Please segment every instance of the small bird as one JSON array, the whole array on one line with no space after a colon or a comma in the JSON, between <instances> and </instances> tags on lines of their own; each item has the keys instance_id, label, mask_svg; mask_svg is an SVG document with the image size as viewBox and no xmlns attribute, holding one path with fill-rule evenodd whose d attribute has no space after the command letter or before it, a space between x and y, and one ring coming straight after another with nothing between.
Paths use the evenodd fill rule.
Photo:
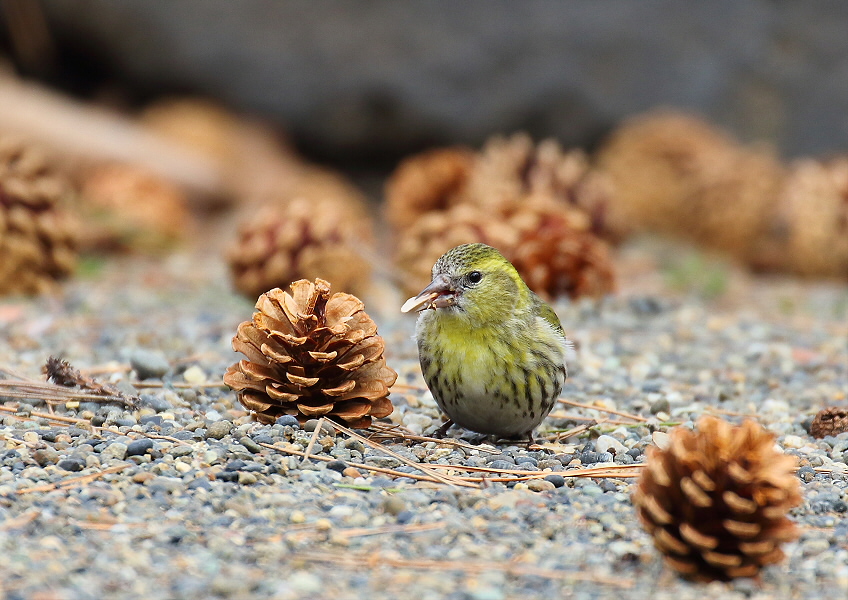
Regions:
<instances>
[{"instance_id":1,"label":"small bird","mask_svg":"<svg viewBox=\"0 0 848 600\"><path fill-rule=\"evenodd\" d=\"M533 431L553 409L567 375L565 357L570 346L556 313L527 286L513 265L496 248L480 243L456 246L438 259L432 270L432 282L417 295L404 303L401 312L420 311L416 327L416 337L423 376L437 404L450 419L435 433L441 437L453 423L473 431L505 438L527 437L533 441Z\"/></svg>"}]
</instances>

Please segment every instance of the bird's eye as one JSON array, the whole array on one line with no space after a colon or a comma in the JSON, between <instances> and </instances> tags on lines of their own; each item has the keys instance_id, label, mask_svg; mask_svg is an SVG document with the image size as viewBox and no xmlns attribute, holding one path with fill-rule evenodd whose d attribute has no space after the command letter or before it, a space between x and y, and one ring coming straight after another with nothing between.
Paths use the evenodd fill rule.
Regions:
<instances>
[{"instance_id":1,"label":"bird's eye","mask_svg":"<svg viewBox=\"0 0 848 600\"><path fill-rule=\"evenodd\" d=\"M477 284L481 281L483 276L481 272L477 271L472 271L467 275L467 279L469 283L473 284Z\"/></svg>"}]
</instances>

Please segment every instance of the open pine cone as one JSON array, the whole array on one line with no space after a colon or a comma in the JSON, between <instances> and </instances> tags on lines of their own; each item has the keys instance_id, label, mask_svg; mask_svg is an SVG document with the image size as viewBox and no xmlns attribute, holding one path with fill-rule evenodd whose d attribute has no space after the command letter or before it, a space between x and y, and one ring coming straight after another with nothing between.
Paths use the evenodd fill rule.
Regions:
<instances>
[{"instance_id":1,"label":"open pine cone","mask_svg":"<svg viewBox=\"0 0 848 600\"><path fill-rule=\"evenodd\" d=\"M755 253L756 244L766 230L768 221L783 183L784 169L778 159L767 150L738 148L727 153L722 160L717 158L697 178L696 188L690 197L683 199L681 210L681 230L668 232L694 241L704 247L727 253L744 262L750 261Z\"/></svg>"},{"instance_id":2,"label":"open pine cone","mask_svg":"<svg viewBox=\"0 0 848 600\"><path fill-rule=\"evenodd\" d=\"M344 293L330 294L330 285L325 281L316 278L315 284L304 279L291 284L291 294L276 288L260 296L252 321L242 322L233 341L233 348L248 357L228 368L223 381L238 393L239 401L262 422L272 423L281 415L294 415L303 422L309 418L328 417L357 428L369 427L373 418L385 417L394 410L387 394L397 378L397 373L385 364L383 339L377 335L377 327L363 309L363 303L354 296Z\"/></svg>"},{"instance_id":3,"label":"open pine cone","mask_svg":"<svg viewBox=\"0 0 848 600\"><path fill-rule=\"evenodd\" d=\"M520 133L508 137L495 136L488 140L477 157L467 185L461 192L461 201L488 207L517 203L536 202L553 202L578 207L589 213L592 218L592 232L605 234L604 216L612 189L612 183L606 175L591 168L588 157L582 149L565 150L552 138L535 144L528 134Z\"/></svg>"},{"instance_id":4,"label":"open pine cone","mask_svg":"<svg viewBox=\"0 0 848 600\"><path fill-rule=\"evenodd\" d=\"M697 117L681 113L663 110L635 116L627 120L606 140L597 155L598 168L611 178L615 192L607 212L609 226L621 235L636 231L676 232L682 228L681 218L682 203L698 188L701 174L717 161L723 162L723 157L736 146L733 140Z\"/></svg>"},{"instance_id":5,"label":"open pine cone","mask_svg":"<svg viewBox=\"0 0 848 600\"><path fill-rule=\"evenodd\" d=\"M795 458L774 450L774 436L749 419L738 427L713 417L702 417L697 424L697 433L681 426L672 430L667 449L649 448L646 465L633 497L640 519L669 565L685 577L706 581L755 576L763 566L779 562L784 556L779 544L798 537L797 527L786 516L787 512L801 501L798 479L794 475Z\"/></svg>"},{"instance_id":6,"label":"open pine cone","mask_svg":"<svg viewBox=\"0 0 848 600\"><path fill-rule=\"evenodd\" d=\"M612 290L615 284L608 246L595 234L602 228L602 218L609 188L604 177L591 170L585 153L579 150L565 152L553 139L536 144L524 133L509 137L492 137L478 155L463 149L447 149L432 151L407 160L396 171L387 187L390 220L398 228L395 261L405 273L403 283L407 292L416 293L429 282L432 264L448 249L461 243L482 242L498 248L516 267L533 290L549 298L564 294L574 297L586 295L599 296Z\"/></svg>"},{"instance_id":7,"label":"open pine cone","mask_svg":"<svg viewBox=\"0 0 848 600\"><path fill-rule=\"evenodd\" d=\"M467 182L475 161L473 152L465 148L457 147L432 150L406 159L396 169L386 184L386 207L388 220L397 229L401 230L411 226L422 216L432 211L443 211L456 204Z\"/></svg>"},{"instance_id":8,"label":"open pine cone","mask_svg":"<svg viewBox=\"0 0 848 600\"><path fill-rule=\"evenodd\" d=\"M331 282L334 286L360 293L367 287L371 271L369 262L362 252L372 246L373 235L370 222L354 205L343 201L309 199L301 197L282 204L262 206L240 229L238 238L227 254L235 287L246 296L252 297L296 279L320 277Z\"/></svg>"},{"instance_id":9,"label":"open pine cone","mask_svg":"<svg viewBox=\"0 0 848 600\"><path fill-rule=\"evenodd\" d=\"M762 239L754 265L767 270L787 271L801 275L812 276L848 277L848 155L825 161L810 159L798 161L791 166L785 185L779 197L767 231Z\"/></svg>"},{"instance_id":10,"label":"open pine cone","mask_svg":"<svg viewBox=\"0 0 848 600\"><path fill-rule=\"evenodd\" d=\"M405 291L413 295L430 281L432 264L448 249L463 243L482 242L497 248L512 262L530 288L548 299L565 293L571 297L598 296L611 292L615 286L612 259L607 244L590 231L590 220L587 214L579 209L547 201L529 201L525 203L510 203L489 209L470 204L461 204L445 212L434 211L424 216L401 235L397 255L397 263L403 270Z\"/></svg>"},{"instance_id":11,"label":"open pine cone","mask_svg":"<svg viewBox=\"0 0 848 600\"><path fill-rule=\"evenodd\" d=\"M45 157L33 147L9 138L1 138L0 143L0 258L0 294L17 293L29 294L45 292L52 288L57 280L70 274L76 262L77 223L66 210L68 196L72 194L70 183L51 170Z\"/></svg>"},{"instance_id":12,"label":"open pine cone","mask_svg":"<svg viewBox=\"0 0 848 600\"><path fill-rule=\"evenodd\" d=\"M810 427L810 432L813 437L820 439L829 436L835 436L848 431L848 409L841 407L830 407L821 410L815 417Z\"/></svg>"},{"instance_id":13,"label":"open pine cone","mask_svg":"<svg viewBox=\"0 0 848 600\"><path fill-rule=\"evenodd\" d=\"M622 233L643 230L663 233L694 242L704 247L728 253L744 261L749 261L754 253L755 245L762 234L783 182L784 168L768 148L747 148L694 116L672 112L653 112L630 119L612 135L598 154L598 167L612 178L615 191L607 213L611 226Z\"/></svg>"}]
</instances>

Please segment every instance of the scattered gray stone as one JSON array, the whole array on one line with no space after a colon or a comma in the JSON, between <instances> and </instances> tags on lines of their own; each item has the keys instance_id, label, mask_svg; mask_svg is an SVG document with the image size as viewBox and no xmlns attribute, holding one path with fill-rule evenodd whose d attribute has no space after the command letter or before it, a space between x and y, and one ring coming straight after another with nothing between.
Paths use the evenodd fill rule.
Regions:
<instances>
[{"instance_id":1,"label":"scattered gray stone","mask_svg":"<svg viewBox=\"0 0 848 600\"><path fill-rule=\"evenodd\" d=\"M152 449L154 445L153 440L146 438L141 438L131 441L126 447L126 456L132 456L143 455Z\"/></svg>"},{"instance_id":2,"label":"scattered gray stone","mask_svg":"<svg viewBox=\"0 0 848 600\"><path fill-rule=\"evenodd\" d=\"M131 366L141 380L156 378L161 378L169 372L170 366L167 360L161 352L140 348L136 348L131 351L129 358Z\"/></svg>"},{"instance_id":3,"label":"scattered gray stone","mask_svg":"<svg viewBox=\"0 0 848 600\"><path fill-rule=\"evenodd\" d=\"M37 450L33 453L33 458L41 467L59 462L60 454L52 448L45 448Z\"/></svg>"},{"instance_id":4,"label":"scattered gray stone","mask_svg":"<svg viewBox=\"0 0 848 600\"><path fill-rule=\"evenodd\" d=\"M206 432L206 438L221 439L228 435L233 428L233 424L229 421L221 420L220 421L216 421L210 424Z\"/></svg>"},{"instance_id":5,"label":"scattered gray stone","mask_svg":"<svg viewBox=\"0 0 848 600\"><path fill-rule=\"evenodd\" d=\"M141 406L151 408L157 412L164 412L172 410L173 406L164 397L164 395L156 394L143 394L140 396ZM161 423L161 416L160 418L160 425Z\"/></svg>"},{"instance_id":6,"label":"scattered gray stone","mask_svg":"<svg viewBox=\"0 0 848 600\"><path fill-rule=\"evenodd\" d=\"M128 450L128 445L120 442L114 442L109 444L107 447L100 452L101 460L106 460L112 458L122 460L126 457Z\"/></svg>"},{"instance_id":7,"label":"scattered gray stone","mask_svg":"<svg viewBox=\"0 0 848 600\"><path fill-rule=\"evenodd\" d=\"M291 415L284 415L276 419L275 424L285 426L296 428L300 428L300 424L297 418Z\"/></svg>"},{"instance_id":8,"label":"scattered gray stone","mask_svg":"<svg viewBox=\"0 0 848 600\"><path fill-rule=\"evenodd\" d=\"M66 471L76 472L80 471L84 469L86 465L85 461L78 458L66 458L58 462L58 467Z\"/></svg>"}]
</instances>

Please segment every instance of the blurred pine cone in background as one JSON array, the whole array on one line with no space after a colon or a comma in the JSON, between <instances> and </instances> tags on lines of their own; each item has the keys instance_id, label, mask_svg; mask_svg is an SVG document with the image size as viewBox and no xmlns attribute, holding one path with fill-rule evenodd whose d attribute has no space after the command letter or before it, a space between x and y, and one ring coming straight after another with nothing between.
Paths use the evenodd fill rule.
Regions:
<instances>
[{"instance_id":1,"label":"blurred pine cone in background","mask_svg":"<svg viewBox=\"0 0 848 600\"><path fill-rule=\"evenodd\" d=\"M600 150L597 157L598 168L611 178L615 189L607 211L608 226L621 235L641 231L658 232L684 239L706 248L726 252L748 262L753 254L755 241L761 236L782 184L785 170L769 149L744 147L727 135L695 116L671 111L656 111L634 117L626 121L613 133Z\"/></svg>"},{"instance_id":2,"label":"blurred pine cone in background","mask_svg":"<svg viewBox=\"0 0 848 600\"><path fill-rule=\"evenodd\" d=\"M233 349L248 357L228 368L223 381L238 394L239 401L263 423L272 423L281 415L295 415L302 423L310 418L329 417L356 428L368 427L373 419L388 416L394 409L387 395L398 374L385 364L383 339L377 333L377 327L364 310L364 304L356 297L345 293L330 294L330 284L318 278L314 283L302 279L291 284L291 294L275 288L259 297L252 321L242 322L233 341Z\"/></svg>"},{"instance_id":3,"label":"blurred pine cone in background","mask_svg":"<svg viewBox=\"0 0 848 600\"><path fill-rule=\"evenodd\" d=\"M467 186L462 191L462 201L488 207L533 201L549 201L582 209L589 214L592 233L606 236L609 231L605 226L606 211L613 189L612 181L604 174L591 168L587 154L581 149L564 150L555 140L549 139L535 144L527 134L519 133L509 137L495 136L488 140L478 155Z\"/></svg>"},{"instance_id":4,"label":"blurred pine cone in background","mask_svg":"<svg viewBox=\"0 0 848 600\"><path fill-rule=\"evenodd\" d=\"M131 251L154 252L166 250L181 240L188 238L193 225L185 194L174 184L161 177L135 165L115 163L83 169L79 176L81 188L78 210L84 218L84 226L82 230L82 245L85 250Z\"/></svg>"},{"instance_id":5,"label":"blurred pine cone in background","mask_svg":"<svg viewBox=\"0 0 848 600\"><path fill-rule=\"evenodd\" d=\"M45 155L35 148L21 141L6 137L0 137L0 294L29 294L46 292L53 288L57 280L71 274L76 261L77 223L68 211L68 204L73 192L71 183L52 169Z\"/></svg>"},{"instance_id":6,"label":"blurred pine cone in background","mask_svg":"<svg viewBox=\"0 0 848 600\"><path fill-rule=\"evenodd\" d=\"M609 248L596 232L603 230L603 214L610 189L603 177L591 170L587 156L580 150L564 152L556 142L549 140L536 145L525 134L492 138L477 155L462 149L447 149L431 151L403 161L386 186L388 218L396 228L396 263L404 273L403 284L406 292L414 294L429 282L431 266L446 250L463 243L482 242L497 248L514 264L530 288L549 299L558 295L581 296L599 296L614 290L614 278Z\"/></svg>"},{"instance_id":7,"label":"blurred pine cone in background","mask_svg":"<svg viewBox=\"0 0 848 600\"><path fill-rule=\"evenodd\" d=\"M238 117L220 105L208 99L187 97L178 97L159 100L146 107L140 116L141 123L153 131L214 160L225 167L231 166L233 162L245 158L240 156L237 140L242 126Z\"/></svg>"},{"instance_id":8,"label":"blurred pine cone in background","mask_svg":"<svg viewBox=\"0 0 848 600\"><path fill-rule=\"evenodd\" d=\"M680 426L671 431L668 448L648 447L646 464L632 498L641 521L668 565L687 578L705 581L755 576L763 566L779 562L784 557L780 544L797 538L798 530L786 515L801 499L799 479L794 474L797 458L775 451L773 435L750 419L737 427L715 417L702 417L697 424L697 432Z\"/></svg>"},{"instance_id":9,"label":"blurred pine cone in background","mask_svg":"<svg viewBox=\"0 0 848 600\"><path fill-rule=\"evenodd\" d=\"M474 153L469 149L458 147L431 150L408 158L401 162L386 184L386 204L387 220L399 232L415 224L420 217L434 211L445 211L459 202L475 163Z\"/></svg>"},{"instance_id":10,"label":"blurred pine cone in background","mask_svg":"<svg viewBox=\"0 0 848 600\"><path fill-rule=\"evenodd\" d=\"M601 296L615 289L615 281L611 253L608 245L591 232L590 219L586 213L576 208L544 201L529 201L525 203L513 203L487 208L473 204L460 204L447 211L434 211L422 217L402 234L398 242L396 261L405 274L403 281L404 291L412 296L430 281L432 265L446 250L463 243L482 242L497 248L512 262L530 288L547 299L562 295L574 298L582 296Z\"/></svg>"},{"instance_id":11,"label":"blurred pine cone in background","mask_svg":"<svg viewBox=\"0 0 848 600\"><path fill-rule=\"evenodd\" d=\"M792 164L765 233L761 240L754 262L755 266L767 270L780 270L808 276L848 277L848 155L827 160L803 159Z\"/></svg>"},{"instance_id":12,"label":"blurred pine cone in background","mask_svg":"<svg viewBox=\"0 0 848 600\"><path fill-rule=\"evenodd\" d=\"M259 207L240 228L237 239L228 252L228 261L235 288L244 295L254 298L271 289L287 285L292 280L321 277L337 287L360 293L368 287L371 269L368 255L373 247L372 225L362 206L349 202L311 196Z\"/></svg>"}]
</instances>

